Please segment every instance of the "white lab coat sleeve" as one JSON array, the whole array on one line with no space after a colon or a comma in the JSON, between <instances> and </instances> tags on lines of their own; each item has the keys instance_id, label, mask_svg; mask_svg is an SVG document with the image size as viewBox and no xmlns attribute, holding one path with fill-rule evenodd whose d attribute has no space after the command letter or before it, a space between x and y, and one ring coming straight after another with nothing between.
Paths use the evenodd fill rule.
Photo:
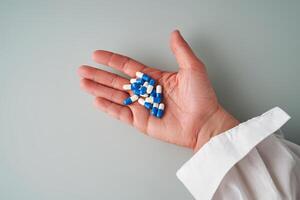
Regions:
<instances>
[{"instance_id":1,"label":"white lab coat sleeve","mask_svg":"<svg viewBox=\"0 0 300 200\"><path fill-rule=\"evenodd\" d=\"M219 135L214 137L208 142L188 161L177 171L177 176L191 193L196 200L219 199L300 199L300 162L299 158L300 154L300 147L272 134L288 121L290 117L282 109L275 107L262 115L251 119Z\"/></svg>"}]
</instances>

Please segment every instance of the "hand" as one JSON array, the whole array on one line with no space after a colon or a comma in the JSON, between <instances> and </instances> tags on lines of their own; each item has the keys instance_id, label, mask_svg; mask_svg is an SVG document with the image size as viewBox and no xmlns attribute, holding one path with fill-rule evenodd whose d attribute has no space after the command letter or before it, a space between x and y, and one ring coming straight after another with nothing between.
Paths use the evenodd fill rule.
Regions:
<instances>
[{"instance_id":1,"label":"hand","mask_svg":"<svg viewBox=\"0 0 300 200\"><path fill-rule=\"evenodd\" d=\"M170 45L179 65L178 72L172 72L162 71L148 67L130 58L114 53L102 50L95 51L92 58L98 63L106 65L116 69L134 78L136 72L140 71L149 75L163 86L163 101L166 106L164 116L160 119L149 114L149 111L136 102L128 106L122 104L123 100L128 97L128 93L122 90L122 86L130 82L126 79L113 73L87 66L80 66L78 73L82 77L81 84L83 89L95 96L95 105L100 109L118 119L132 125L142 132L152 137L168 142L187 147L196 151L214 136L237 125L238 121L221 107L218 101L213 88L208 78L204 64L200 61L178 31L174 31L171 35Z\"/></svg>"}]
</instances>

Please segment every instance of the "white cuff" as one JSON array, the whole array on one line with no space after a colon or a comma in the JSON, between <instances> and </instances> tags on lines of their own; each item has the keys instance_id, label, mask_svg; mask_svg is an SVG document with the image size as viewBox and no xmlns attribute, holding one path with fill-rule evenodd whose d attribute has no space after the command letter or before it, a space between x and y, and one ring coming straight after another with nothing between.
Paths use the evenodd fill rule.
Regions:
<instances>
[{"instance_id":1,"label":"white cuff","mask_svg":"<svg viewBox=\"0 0 300 200\"><path fill-rule=\"evenodd\" d=\"M214 137L207 143L188 161L177 171L177 176L196 199L206 200L212 198L219 185L226 174L232 167L244 157L259 143L268 136L277 130L290 119L290 116L277 106L262 115L251 119L219 135Z\"/></svg>"}]
</instances>

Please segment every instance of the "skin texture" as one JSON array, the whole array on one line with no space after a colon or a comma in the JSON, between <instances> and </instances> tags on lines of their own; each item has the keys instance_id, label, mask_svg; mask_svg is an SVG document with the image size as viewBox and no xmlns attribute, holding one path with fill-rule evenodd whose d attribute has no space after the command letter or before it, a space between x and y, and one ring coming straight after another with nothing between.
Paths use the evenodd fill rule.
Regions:
<instances>
[{"instance_id":1,"label":"skin texture","mask_svg":"<svg viewBox=\"0 0 300 200\"><path fill-rule=\"evenodd\" d=\"M149 110L142 108L142 106L136 102L128 106L123 106L123 100L130 95L127 91L123 91L122 86L129 83L129 80L112 73L99 69L88 66L82 66L78 69L78 73L81 78L81 88L96 97L94 103L96 107L114 117L135 127L141 132L158 139L171 143L190 148L196 151L200 148L214 136L223 132L237 125L238 121L226 111L223 108L218 102L215 92L208 78L206 70L204 65L201 61L193 52L178 30L171 33L170 43L171 49L177 60L179 67L177 72L173 72L161 71L157 69L148 67L141 63L126 56L103 50L96 50L93 55L93 60L100 64L106 65L122 72L131 77L135 77L135 72L140 71L149 75L163 86L163 101L165 104L165 114L161 120L149 114Z\"/></svg>"}]
</instances>

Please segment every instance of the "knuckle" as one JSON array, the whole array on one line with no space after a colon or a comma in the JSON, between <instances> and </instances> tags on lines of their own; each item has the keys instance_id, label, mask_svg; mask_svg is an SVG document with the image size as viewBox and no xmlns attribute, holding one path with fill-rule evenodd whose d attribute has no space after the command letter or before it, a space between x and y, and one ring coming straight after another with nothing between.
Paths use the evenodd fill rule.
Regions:
<instances>
[{"instance_id":1,"label":"knuckle","mask_svg":"<svg viewBox=\"0 0 300 200\"><path fill-rule=\"evenodd\" d=\"M130 70L129 71L129 67L132 61L132 59L128 57L125 57L125 59L121 66L121 68L123 71L123 72L127 74Z\"/></svg>"}]
</instances>

